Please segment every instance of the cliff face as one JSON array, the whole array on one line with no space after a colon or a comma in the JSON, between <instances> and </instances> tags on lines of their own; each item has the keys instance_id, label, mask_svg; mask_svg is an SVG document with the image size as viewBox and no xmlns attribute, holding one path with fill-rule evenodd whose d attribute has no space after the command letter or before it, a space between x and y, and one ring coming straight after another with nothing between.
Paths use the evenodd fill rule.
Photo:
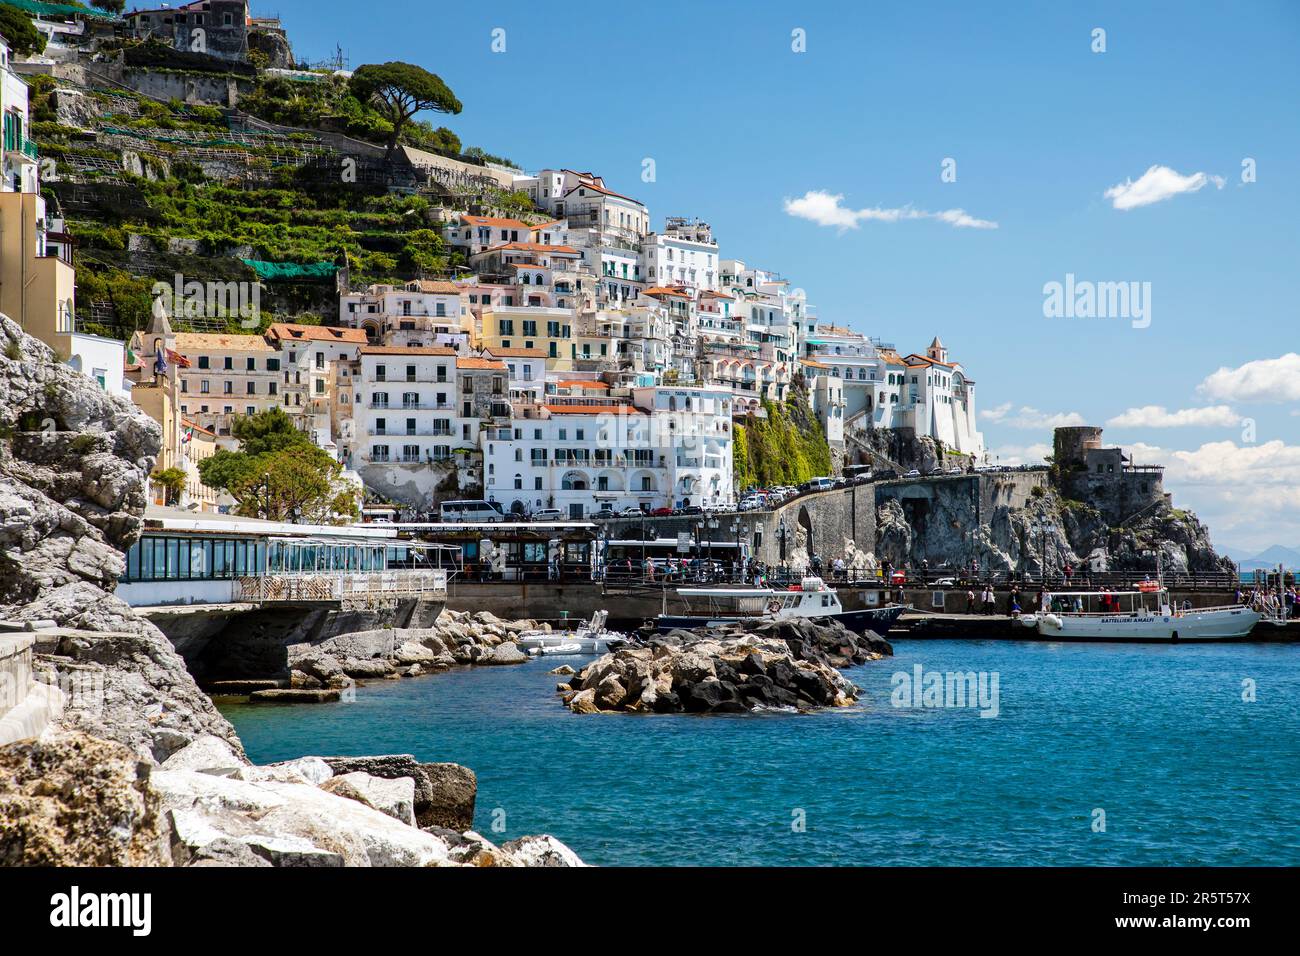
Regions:
<instances>
[{"instance_id":1,"label":"cliff face","mask_svg":"<svg viewBox=\"0 0 1300 956\"><path fill-rule=\"evenodd\" d=\"M32 600L49 589L75 582L87 582L111 591L124 566L123 552L138 535L145 502L145 481L160 447L160 428L127 400L108 395L91 380L60 361L51 348L24 333L9 318L0 316L0 604Z\"/></svg>"},{"instance_id":2,"label":"cliff face","mask_svg":"<svg viewBox=\"0 0 1300 956\"><path fill-rule=\"evenodd\" d=\"M139 536L146 499L146 481L161 444L160 427L129 401L106 394L94 381L63 363L51 348L24 333L9 319L0 315L0 618L19 621L51 621L80 633L62 638L34 663L45 681L74 690L58 721L62 729L81 731L125 745L140 758L160 761L202 735L218 736L239 747L233 727L221 716L191 678L182 659L161 631L111 594L124 567L124 551Z\"/></svg>"},{"instance_id":3,"label":"cliff face","mask_svg":"<svg viewBox=\"0 0 1300 956\"><path fill-rule=\"evenodd\" d=\"M955 566L966 568L977 558L982 570L1041 573L1044 566L1058 575L1067 564L1076 570L1155 572L1154 552L1160 552L1162 569L1169 574L1232 572L1232 561L1215 553L1205 526L1193 514L1162 505L1123 527L1110 527L1096 508L1060 496L1045 486L1040 493L1018 502L994 504L984 510L977 525L968 492L936 493L925 498L924 510L911 501L887 498L877 507L876 558L897 567L920 567L924 560L933 568Z\"/></svg>"},{"instance_id":4,"label":"cliff face","mask_svg":"<svg viewBox=\"0 0 1300 956\"><path fill-rule=\"evenodd\" d=\"M359 759L342 770L317 757L271 768L251 766L232 727L204 695L163 633L111 593L123 567L123 552L139 535L146 498L145 483L160 447L160 429L130 402L112 398L5 317L0 317L0 621L55 622L62 631L40 628L31 669L36 680L54 686L58 707L41 735L0 748L0 865L582 865L571 850L549 837L525 837L496 847L475 834L444 830L443 824L471 827L475 794L473 775L445 764L419 765L412 757ZM456 809L451 817L437 815L443 806Z\"/></svg>"}]
</instances>

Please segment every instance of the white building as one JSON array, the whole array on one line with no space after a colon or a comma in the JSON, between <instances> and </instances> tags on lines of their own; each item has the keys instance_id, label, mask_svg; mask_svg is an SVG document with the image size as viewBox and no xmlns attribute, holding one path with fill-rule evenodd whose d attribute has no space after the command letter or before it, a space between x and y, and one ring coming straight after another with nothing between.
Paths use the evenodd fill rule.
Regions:
<instances>
[{"instance_id":1,"label":"white building","mask_svg":"<svg viewBox=\"0 0 1300 956\"><path fill-rule=\"evenodd\" d=\"M663 233L651 233L643 238L642 251L645 278L652 285L681 285L703 290L717 290L719 275L718 246L707 223L689 220L681 217L667 217Z\"/></svg>"},{"instance_id":2,"label":"white building","mask_svg":"<svg viewBox=\"0 0 1300 956\"><path fill-rule=\"evenodd\" d=\"M949 362L947 350L936 336L925 353L901 356L893 346L842 328L821 326L807 342L809 356L823 367L822 372L842 382L846 427L911 428L918 437L933 437L951 451L978 456L984 453L983 437L976 427L974 382L959 363Z\"/></svg>"},{"instance_id":3,"label":"white building","mask_svg":"<svg viewBox=\"0 0 1300 956\"><path fill-rule=\"evenodd\" d=\"M398 346L467 348L473 333L473 320L465 291L458 285L444 281L413 280L402 286L374 285L359 293L346 293L340 296L339 325L363 330L370 344Z\"/></svg>"}]
</instances>

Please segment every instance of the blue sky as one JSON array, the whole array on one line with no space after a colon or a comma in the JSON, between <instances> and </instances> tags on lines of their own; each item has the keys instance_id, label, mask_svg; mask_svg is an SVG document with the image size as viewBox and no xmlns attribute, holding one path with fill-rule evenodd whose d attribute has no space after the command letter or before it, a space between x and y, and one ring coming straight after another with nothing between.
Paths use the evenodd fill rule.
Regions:
<instances>
[{"instance_id":1,"label":"blue sky","mask_svg":"<svg viewBox=\"0 0 1300 956\"><path fill-rule=\"evenodd\" d=\"M1058 420L1106 425L1107 438L1135 448L1142 461L1164 461L1176 503L1202 513L1220 547L1250 552L1274 543L1300 547L1300 370L1297 293L1300 237L1300 3L929 4L678 2L561 7L518 3L443 6L408 0L379 3L279 0L256 13L279 12L299 57L320 60L341 43L351 63L407 59L440 74L465 104L462 115L435 118L463 139L534 170L548 165L590 169L649 205L657 225L665 214L698 216L712 223L724 255L782 272L817 305L820 316L919 351L937 332L976 380L986 440L1003 461L1034 457ZM1069 273L1084 281L1150 283L1150 326L1136 329L1128 318L1044 318L1044 285ZM964 227L933 217L848 216L849 228L789 214L786 201L825 192L815 207L836 210L962 211L997 228ZM655 159L656 182L641 182L642 160ZM940 181L944 158L956 160L956 181ZM505 29L506 52L491 52L494 28ZM794 29L806 31L806 52L792 52ZM1092 52L1094 28L1105 29L1105 52ZM1245 158L1254 159L1256 182L1241 182ZM1118 209L1133 194L1159 200ZM1262 363L1206 381L1216 370ZM1133 181L1137 192L1107 190Z\"/></svg>"}]
</instances>

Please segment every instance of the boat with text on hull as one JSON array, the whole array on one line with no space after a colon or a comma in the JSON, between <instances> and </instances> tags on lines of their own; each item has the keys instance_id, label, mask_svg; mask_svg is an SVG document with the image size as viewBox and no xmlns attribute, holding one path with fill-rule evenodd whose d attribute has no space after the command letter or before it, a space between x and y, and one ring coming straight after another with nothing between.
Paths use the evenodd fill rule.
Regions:
<instances>
[{"instance_id":1,"label":"boat with text on hull","mask_svg":"<svg viewBox=\"0 0 1300 956\"><path fill-rule=\"evenodd\" d=\"M1020 624L1037 631L1041 638L1060 641L1175 642L1229 641L1246 638L1261 616L1249 607L1236 605L1202 608L1178 608L1170 604L1168 591L1162 586L1153 582L1132 592L1056 592L1043 595L1043 610L1019 616Z\"/></svg>"},{"instance_id":2,"label":"boat with text on hull","mask_svg":"<svg viewBox=\"0 0 1300 956\"><path fill-rule=\"evenodd\" d=\"M804 577L800 584L786 589L760 588L680 588L675 592L687 605L687 614L661 613L656 619L656 627L661 633L679 628L717 627L745 620L784 620L794 618L832 618L857 634L869 630L884 636L907 607L903 605L888 605L849 611L845 610L836 591L819 577Z\"/></svg>"}]
</instances>

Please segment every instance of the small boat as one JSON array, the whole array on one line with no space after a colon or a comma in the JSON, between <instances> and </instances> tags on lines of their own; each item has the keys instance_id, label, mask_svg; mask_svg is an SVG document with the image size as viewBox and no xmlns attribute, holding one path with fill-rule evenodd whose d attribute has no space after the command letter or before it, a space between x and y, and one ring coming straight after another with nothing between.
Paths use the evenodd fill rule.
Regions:
<instances>
[{"instance_id":1,"label":"small boat","mask_svg":"<svg viewBox=\"0 0 1300 956\"><path fill-rule=\"evenodd\" d=\"M554 631L528 631L520 634L515 643L522 650L531 655L554 655L603 654L627 645L631 642L625 634L605 628L608 611L601 610L594 613L591 620L575 629Z\"/></svg>"},{"instance_id":2,"label":"small boat","mask_svg":"<svg viewBox=\"0 0 1300 956\"><path fill-rule=\"evenodd\" d=\"M907 607L903 605L888 605L851 611L845 610L836 591L818 577L810 576L802 579L801 584L784 590L767 588L679 588L676 593L687 603L687 614L660 614L656 620L656 628L663 633L677 628L716 627L744 620L782 620L792 618L832 618L858 634L870 629L883 636ZM707 608L698 614L691 610L692 601L702 603Z\"/></svg>"},{"instance_id":3,"label":"small boat","mask_svg":"<svg viewBox=\"0 0 1300 956\"><path fill-rule=\"evenodd\" d=\"M1247 637L1261 616L1249 607L1236 605L1191 609L1179 609L1171 606L1167 590L1158 584L1129 592L1056 592L1044 595L1043 608L1037 612L1019 616L1020 625L1036 630L1041 638L1058 641L1187 642L1236 640Z\"/></svg>"}]
</instances>

